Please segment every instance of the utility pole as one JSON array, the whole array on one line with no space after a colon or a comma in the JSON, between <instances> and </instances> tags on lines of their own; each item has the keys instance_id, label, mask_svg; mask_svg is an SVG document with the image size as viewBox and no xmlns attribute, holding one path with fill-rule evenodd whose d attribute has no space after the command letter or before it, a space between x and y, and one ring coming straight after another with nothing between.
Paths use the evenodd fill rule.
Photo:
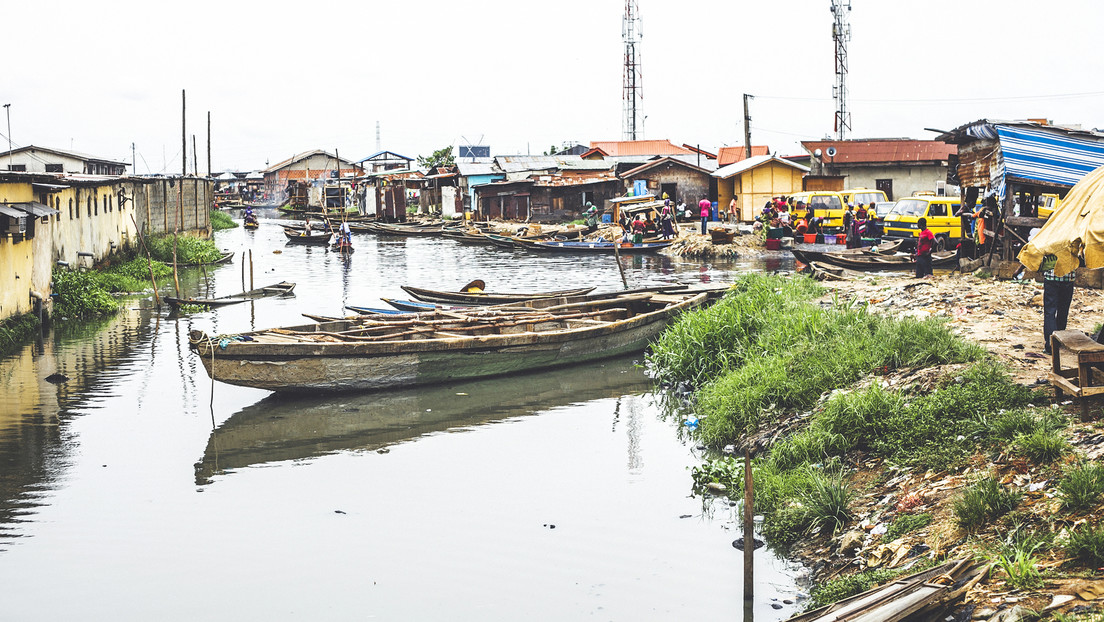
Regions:
<instances>
[{"instance_id":1,"label":"utility pole","mask_svg":"<svg viewBox=\"0 0 1104 622\"><path fill-rule=\"evenodd\" d=\"M7 130L9 146L8 155L8 159L9 163L8 168L9 173L12 169L13 159L12 152L12 138L10 128L10 109L11 103L3 104L6 112L7 122Z\"/></svg>"},{"instance_id":2,"label":"utility pole","mask_svg":"<svg viewBox=\"0 0 1104 622\"><path fill-rule=\"evenodd\" d=\"M831 10L834 18L832 32L834 44L836 84L833 89L833 97L836 103L836 108L834 124L837 140L845 140L847 133L851 128L851 117L848 107L847 77L848 71L847 44L851 37L851 33L848 18L851 7L850 0L831 0Z\"/></svg>"},{"instance_id":3,"label":"utility pole","mask_svg":"<svg viewBox=\"0 0 1104 622\"><path fill-rule=\"evenodd\" d=\"M207 153L208 177L212 177L211 156L211 114L208 110L207 117Z\"/></svg>"},{"instance_id":4,"label":"utility pole","mask_svg":"<svg viewBox=\"0 0 1104 622\"><path fill-rule=\"evenodd\" d=\"M750 124L751 119L749 111L749 99L753 99L753 95L743 94L744 118L745 157L749 159L752 155L752 150Z\"/></svg>"},{"instance_id":5,"label":"utility pole","mask_svg":"<svg viewBox=\"0 0 1104 622\"><path fill-rule=\"evenodd\" d=\"M132 142L132 176L137 176L136 161L136 154L135 143Z\"/></svg>"},{"instance_id":6,"label":"utility pole","mask_svg":"<svg viewBox=\"0 0 1104 622\"><path fill-rule=\"evenodd\" d=\"M622 36L624 44L623 97L624 108L623 117L623 140L638 140L638 122L641 112L642 89L640 65L636 48L642 36L641 20L636 0L626 0Z\"/></svg>"}]
</instances>

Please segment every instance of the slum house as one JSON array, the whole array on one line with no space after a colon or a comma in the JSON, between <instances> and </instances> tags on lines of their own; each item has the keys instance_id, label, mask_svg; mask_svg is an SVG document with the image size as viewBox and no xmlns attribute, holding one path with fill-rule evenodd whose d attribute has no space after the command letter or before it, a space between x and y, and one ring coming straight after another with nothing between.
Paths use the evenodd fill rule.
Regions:
<instances>
[{"instance_id":1,"label":"slum house","mask_svg":"<svg viewBox=\"0 0 1104 622\"><path fill-rule=\"evenodd\" d=\"M416 193L421 184L422 174L416 171L399 171L395 170L367 174L357 179L359 196L360 214L374 216L383 222L405 222L407 218L408 197Z\"/></svg>"},{"instance_id":2,"label":"slum house","mask_svg":"<svg viewBox=\"0 0 1104 622\"><path fill-rule=\"evenodd\" d=\"M212 182L206 179L186 178L127 178L99 176L21 173L0 173L0 264L6 267L0 271L0 320L27 312L50 311L49 299L52 270L55 265L73 268L88 267L121 249L133 248L139 230L152 235L178 231L194 235L209 234L209 212L213 201Z\"/></svg>"},{"instance_id":3,"label":"slum house","mask_svg":"<svg viewBox=\"0 0 1104 622\"><path fill-rule=\"evenodd\" d=\"M456 165L450 165L433 168L426 172L420 180L418 192L418 213L435 213L447 218L454 218L463 213L463 208L459 184L459 173Z\"/></svg>"},{"instance_id":4,"label":"slum house","mask_svg":"<svg viewBox=\"0 0 1104 622\"><path fill-rule=\"evenodd\" d=\"M1004 236L1002 258L1010 261L1023 245L1031 228L1042 225L1043 220L1036 218L1039 202L1044 195L1056 195L1062 199L1073 185L1089 172L1104 164L1104 132L1083 130L1078 126L1054 125L1045 120L1004 121L982 119L941 134L937 139L957 148L947 180L961 187L967 209L975 206L979 198L991 195L997 199L999 210L999 222L993 224L996 233L1001 231L1000 221L1008 221L1010 235Z\"/></svg>"},{"instance_id":5,"label":"slum house","mask_svg":"<svg viewBox=\"0 0 1104 622\"><path fill-rule=\"evenodd\" d=\"M536 176L528 179L499 181L477 186L479 205L479 218L552 223L574 220L582 217L584 207L588 202L598 206L604 205L607 200L621 194L622 182L612 177L568 177Z\"/></svg>"},{"instance_id":6,"label":"slum house","mask_svg":"<svg viewBox=\"0 0 1104 622\"><path fill-rule=\"evenodd\" d=\"M625 185L625 190L637 195L650 194L659 199L669 198L676 207L681 202L694 205L703 197L711 197L716 196L717 187L716 180L708 170L669 156L643 164L620 175Z\"/></svg>"},{"instance_id":7,"label":"slum house","mask_svg":"<svg viewBox=\"0 0 1104 622\"><path fill-rule=\"evenodd\" d=\"M28 145L5 153L2 158L7 170L11 172L58 173L119 176L126 174L127 164L73 151Z\"/></svg>"},{"instance_id":8,"label":"slum house","mask_svg":"<svg viewBox=\"0 0 1104 622\"><path fill-rule=\"evenodd\" d=\"M309 202L309 186L312 181L331 177L331 173L338 179L354 177L359 173L359 169L351 162L345 159L341 159L322 150L316 150L295 155L288 159L263 169L265 191L268 197L278 203L288 202L294 207L306 207Z\"/></svg>"},{"instance_id":9,"label":"slum house","mask_svg":"<svg viewBox=\"0 0 1104 622\"><path fill-rule=\"evenodd\" d=\"M866 188L882 190L890 201L914 195L918 192L935 192L946 185L949 158L955 153L955 147L939 140L916 140L904 138L874 139L802 141L802 146L811 156L810 179L836 179L842 184L813 186L807 183L806 190L839 190L855 188Z\"/></svg>"},{"instance_id":10,"label":"slum house","mask_svg":"<svg viewBox=\"0 0 1104 622\"><path fill-rule=\"evenodd\" d=\"M464 211L474 211L478 204L478 193L475 187L507 178L505 172L498 168L493 158L465 158L456 162L456 166L459 174L459 181L458 186L460 190L462 206Z\"/></svg>"},{"instance_id":11,"label":"slum house","mask_svg":"<svg viewBox=\"0 0 1104 622\"><path fill-rule=\"evenodd\" d=\"M777 156L757 155L717 169L712 175L717 181L718 212L722 214L727 211L732 200L736 198L737 208L737 221L752 221L758 213L758 209L773 197L790 195L803 190L803 178L809 172L808 168Z\"/></svg>"},{"instance_id":12,"label":"slum house","mask_svg":"<svg viewBox=\"0 0 1104 622\"><path fill-rule=\"evenodd\" d=\"M637 140L633 141L590 141L591 149L579 157L588 160L606 160L618 176L632 169L658 157L677 156L694 156L702 159L702 155L688 148L675 145L668 140ZM700 160L697 165L702 166Z\"/></svg>"}]
</instances>

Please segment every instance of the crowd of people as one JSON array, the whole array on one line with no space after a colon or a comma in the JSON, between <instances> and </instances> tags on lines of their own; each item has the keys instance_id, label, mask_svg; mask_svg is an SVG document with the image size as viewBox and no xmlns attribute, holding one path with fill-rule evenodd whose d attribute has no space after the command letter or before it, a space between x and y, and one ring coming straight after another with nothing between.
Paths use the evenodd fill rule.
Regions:
<instances>
[{"instance_id":1,"label":"crowd of people","mask_svg":"<svg viewBox=\"0 0 1104 622\"><path fill-rule=\"evenodd\" d=\"M827 214L818 215L817 210L826 211L825 205L806 204L803 200L782 196L773 198L765 204L754 225L756 229L781 228L784 237L795 237L809 234L821 236L828 227ZM874 209L874 203L865 204L859 203L857 207L847 204L843 215L842 232L846 237L846 248L858 248L863 237L873 238L881 236L881 228Z\"/></svg>"}]
</instances>

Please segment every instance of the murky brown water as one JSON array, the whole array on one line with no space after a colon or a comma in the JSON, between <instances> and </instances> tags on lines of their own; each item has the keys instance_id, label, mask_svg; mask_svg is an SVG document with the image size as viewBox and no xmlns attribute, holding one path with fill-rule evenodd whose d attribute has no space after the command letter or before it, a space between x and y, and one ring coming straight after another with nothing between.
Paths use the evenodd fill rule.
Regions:
<instances>
[{"instance_id":1,"label":"murky brown water","mask_svg":"<svg viewBox=\"0 0 1104 622\"><path fill-rule=\"evenodd\" d=\"M688 467L700 461L648 393L650 385L632 358L509 378L374 394L282 398L266 392L220 384L213 385L187 347L187 332L194 328L224 332L301 322L300 312L340 314L343 304L380 306L379 296L404 298L400 284L453 289L477 277L498 291L596 285L603 291L621 286L612 258L534 256L461 245L449 240L358 237L352 258L283 244L278 226L251 233L238 229L217 234L222 247L253 250L255 285L296 280L298 294L171 320L139 299L113 319L64 327L0 363L0 580L4 620L390 619L395 620L657 620L743 617L741 554L730 545L740 532L728 505L691 497ZM723 280L753 264L705 265L649 257L624 259L631 285ZM787 563L761 551L758 557L755 620L784 620L797 606L772 609L770 599L795 597ZM211 273L214 295L240 291L243 264L240 259ZM182 280L194 292L203 278L193 270ZM58 386L43 379L57 371L71 378Z\"/></svg>"}]
</instances>

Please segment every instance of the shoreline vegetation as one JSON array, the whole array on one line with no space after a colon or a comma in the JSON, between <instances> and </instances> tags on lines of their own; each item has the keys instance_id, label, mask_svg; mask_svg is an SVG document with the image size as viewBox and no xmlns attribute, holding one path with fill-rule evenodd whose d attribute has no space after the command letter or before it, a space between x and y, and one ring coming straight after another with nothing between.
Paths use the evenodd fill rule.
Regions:
<instances>
[{"instance_id":1,"label":"shoreline vegetation","mask_svg":"<svg viewBox=\"0 0 1104 622\"><path fill-rule=\"evenodd\" d=\"M37 316L31 312L0 321L0 357L13 352L34 335L41 325Z\"/></svg>"},{"instance_id":2,"label":"shoreline vegetation","mask_svg":"<svg viewBox=\"0 0 1104 622\"><path fill-rule=\"evenodd\" d=\"M807 277L750 274L740 278L722 300L711 307L686 314L669 327L647 358L653 378L682 399L683 429L715 456L692 470L695 492L727 495L742 502L743 462L733 455L752 447L755 514L763 515L762 532L768 544L810 567L815 582L806 607L811 610L952 558L971 557L992 562L986 578L967 596L965 605L978 620L1016 606L1041 612L1055 594L1076 594L1104 563L1104 529L1097 525L1104 488L1104 467L1078 454L1069 440L1098 432L1096 424L1078 422L1053 401L1048 385L1020 384L996 355L957 334L940 318L889 317L868 304L832 293ZM1068 620L1097 618L1053 617Z\"/></svg>"},{"instance_id":3,"label":"shoreline vegetation","mask_svg":"<svg viewBox=\"0 0 1104 622\"><path fill-rule=\"evenodd\" d=\"M95 268L87 271L55 268L53 274L53 292L56 296L52 317L60 320L94 317L116 313L119 304L116 296L146 292L152 289L150 274L151 266L155 278L163 285L169 283L172 275L173 236L165 235L146 239L153 261L148 260L144 253L134 252L114 256ZM217 245L210 240L180 235L177 241L177 260L179 264L211 262L219 258L221 254Z\"/></svg>"}]
</instances>

